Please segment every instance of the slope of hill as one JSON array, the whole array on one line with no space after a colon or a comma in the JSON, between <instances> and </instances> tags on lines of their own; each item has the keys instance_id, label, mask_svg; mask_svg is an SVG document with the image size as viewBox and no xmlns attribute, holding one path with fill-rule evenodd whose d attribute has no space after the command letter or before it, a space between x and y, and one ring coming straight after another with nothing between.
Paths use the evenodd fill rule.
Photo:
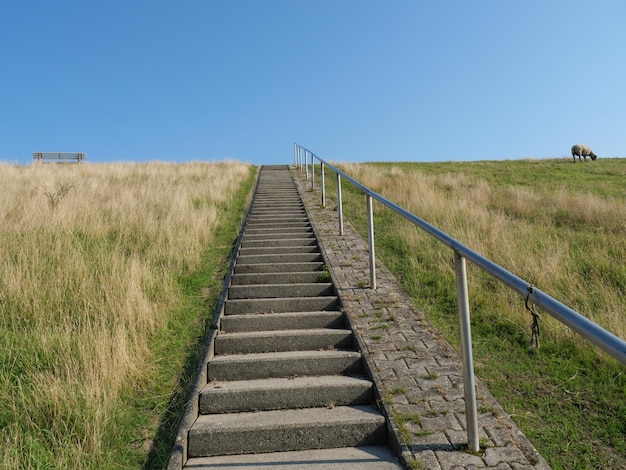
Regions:
<instances>
[{"instance_id":1,"label":"slope of hill","mask_svg":"<svg viewBox=\"0 0 626 470\"><path fill-rule=\"evenodd\" d=\"M626 338L626 236L626 159L599 159L594 162L572 163L571 159L530 160L426 163L376 163L340 165L344 172L398 204L571 307L622 338ZM469 265L470 300L475 351L476 372L555 469L626 468L626 380L624 368L546 314L541 317L541 345L538 351L529 348L531 316L522 299ZM450 250L381 206L374 203L377 256L393 271L404 287L454 345L459 344L453 264ZM367 237L364 196L349 184L344 185L345 216ZM327 174L329 196L334 196L334 178Z\"/></svg>"}]
</instances>

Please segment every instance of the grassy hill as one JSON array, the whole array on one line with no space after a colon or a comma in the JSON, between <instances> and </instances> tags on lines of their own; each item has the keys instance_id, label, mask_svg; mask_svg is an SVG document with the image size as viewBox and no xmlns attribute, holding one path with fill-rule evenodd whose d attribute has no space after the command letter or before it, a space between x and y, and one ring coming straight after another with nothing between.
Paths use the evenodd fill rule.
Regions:
<instances>
[{"instance_id":1,"label":"grassy hill","mask_svg":"<svg viewBox=\"0 0 626 470\"><path fill-rule=\"evenodd\" d=\"M204 331L215 308L230 251L238 233L256 170L248 165L228 162L211 164L152 164L0 166L0 350L0 468L163 468L174 439L189 380L195 369L205 336Z\"/></svg>"},{"instance_id":2,"label":"grassy hill","mask_svg":"<svg viewBox=\"0 0 626 470\"><path fill-rule=\"evenodd\" d=\"M595 162L573 163L571 159L530 160L428 163L375 163L339 165L349 175L556 298L622 338L626 336L626 159L599 159ZM551 464L556 469L626 468L626 368L602 353L548 315L541 315L540 350L529 348L531 317L521 298L469 264L468 271L476 373ZM394 273L419 306L455 346L459 343L452 251L379 204L374 203L376 254ZM344 188L345 216L366 236L365 197L347 182ZM334 178L327 174L329 196L335 195Z\"/></svg>"},{"instance_id":3,"label":"grassy hill","mask_svg":"<svg viewBox=\"0 0 626 470\"><path fill-rule=\"evenodd\" d=\"M255 173L249 165L228 162L213 164L160 164L0 166L0 228L0 430L0 468L162 468L170 450L189 379L194 371L208 322L220 290L223 273L244 212ZM456 163L373 163L342 166L349 174L617 334L626 338L626 159L601 159L583 164L561 159ZM541 348L537 352L528 347L531 319L521 299L468 266L476 372L555 469L626 468L626 370L547 316L542 316ZM459 344L451 253L375 204L377 253L453 345ZM364 197L345 185L346 217L364 232Z\"/></svg>"}]
</instances>

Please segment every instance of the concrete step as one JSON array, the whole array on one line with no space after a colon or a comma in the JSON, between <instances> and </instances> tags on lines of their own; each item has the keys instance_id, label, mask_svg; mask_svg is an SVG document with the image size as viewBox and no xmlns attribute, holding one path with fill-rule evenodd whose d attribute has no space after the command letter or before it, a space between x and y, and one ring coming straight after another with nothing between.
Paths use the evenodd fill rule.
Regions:
<instances>
[{"instance_id":1,"label":"concrete step","mask_svg":"<svg viewBox=\"0 0 626 470\"><path fill-rule=\"evenodd\" d=\"M285 194L298 194L296 185L291 182L271 182L260 180L260 184L258 188L256 193L257 199L275 199L284 200L281 196Z\"/></svg>"},{"instance_id":2,"label":"concrete step","mask_svg":"<svg viewBox=\"0 0 626 470\"><path fill-rule=\"evenodd\" d=\"M288 192L297 192L297 187L293 181L283 180L275 179L277 180L268 180L260 179L260 184L257 190L256 194L259 196L272 197L276 197L276 194Z\"/></svg>"},{"instance_id":3,"label":"concrete step","mask_svg":"<svg viewBox=\"0 0 626 470\"><path fill-rule=\"evenodd\" d=\"M351 350L355 347L351 330L339 329L308 329L306 330L286 330L220 333L215 339L214 347L216 355L263 353L289 351L328 350L332 349L345 350Z\"/></svg>"},{"instance_id":4,"label":"concrete step","mask_svg":"<svg viewBox=\"0 0 626 470\"><path fill-rule=\"evenodd\" d=\"M317 240L313 235L308 237L289 239L282 239L248 240L244 239L242 242L241 248L254 248L271 247L314 246L318 246Z\"/></svg>"},{"instance_id":5,"label":"concrete step","mask_svg":"<svg viewBox=\"0 0 626 470\"><path fill-rule=\"evenodd\" d=\"M342 406L369 404L374 401L373 383L362 377L340 376L319 376L317 377L301 377L222 382L215 381L208 384L201 392L199 399L200 414L209 414L282 409Z\"/></svg>"},{"instance_id":6,"label":"concrete step","mask_svg":"<svg viewBox=\"0 0 626 470\"><path fill-rule=\"evenodd\" d=\"M270 211L258 210L252 212L248 220L249 222L268 221L300 221L304 220L308 221L308 218L304 210L299 210L280 208L281 209Z\"/></svg>"},{"instance_id":7,"label":"concrete step","mask_svg":"<svg viewBox=\"0 0 626 470\"><path fill-rule=\"evenodd\" d=\"M229 380L248 380L283 377L336 375L357 375L362 374L361 353L353 351L323 350L325 351L302 351L216 356L209 361L207 369L208 381L217 380L224 381Z\"/></svg>"},{"instance_id":8,"label":"concrete step","mask_svg":"<svg viewBox=\"0 0 626 470\"><path fill-rule=\"evenodd\" d=\"M275 220L276 221L266 220L263 221L257 220L248 221L248 225L246 229L246 233L250 230L257 232L262 230L269 231L269 229L276 229L276 233L283 232L287 232L293 229L294 232L311 229L311 224L306 219L305 221L292 218L291 219Z\"/></svg>"},{"instance_id":9,"label":"concrete step","mask_svg":"<svg viewBox=\"0 0 626 470\"><path fill-rule=\"evenodd\" d=\"M276 196L272 196L271 194L263 193L257 193L254 201L253 208L264 206L271 207L275 206L298 205L303 208L303 204L297 193L290 189L285 189L281 190L273 190L281 193Z\"/></svg>"},{"instance_id":10,"label":"concrete step","mask_svg":"<svg viewBox=\"0 0 626 470\"><path fill-rule=\"evenodd\" d=\"M282 191L282 194L277 197L272 197L265 195L257 195L252 210L260 209L275 210L273 209L286 207L304 209L304 206L298 195L291 191Z\"/></svg>"},{"instance_id":11,"label":"concrete step","mask_svg":"<svg viewBox=\"0 0 626 470\"><path fill-rule=\"evenodd\" d=\"M323 261L306 262L280 263L269 263L247 264L236 264L234 270L235 275L241 274L278 273L294 273L308 271L319 271L323 270L324 265Z\"/></svg>"},{"instance_id":12,"label":"concrete step","mask_svg":"<svg viewBox=\"0 0 626 470\"><path fill-rule=\"evenodd\" d=\"M250 213L250 217L261 217L282 218L286 218L290 216L301 217L305 217L307 213L305 208L298 199L298 201L294 201L279 203L275 201L262 204L255 204ZM293 199L293 197L288 197L288 199Z\"/></svg>"},{"instance_id":13,"label":"concrete step","mask_svg":"<svg viewBox=\"0 0 626 470\"><path fill-rule=\"evenodd\" d=\"M292 225L294 226L299 225L304 225L309 226L310 224L306 214L295 215L293 214L287 217L275 215L253 216L248 219L247 228L255 228Z\"/></svg>"},{"instance_id":14,"label":"concrete step","mask_svg":"<svg viewBox=\"0 0 626 470\"><path fill-rule=\"evenodd\" d=\"M309 271L302 272L289 272L253 274L237 274L232 277L231 281L231 285L269 284L284 284L307 283L314 283L324 279L328 280L328 275L323 272Z\"/></svg>"},{"instance_id":15,"label":"concrete step","mask_svg":"<svg viewBox=\"0 0 626 470\"><path fill-rule=\"evenodd\" d=\"M288 211L289 212L306 212L304 205L300 202L299 196L290 195L286 195L279 199L272 199L274 200L267 199L260 201L256 201L251 210L251 214L261 213L259 212L278 214Z\"/></svg>"},{"instance_id":16,"label":"concrete step","mask_svg":"<svg viewBox=\"0 0 626 470\"><path fill-rule=\"evenodd\" d=\"M237 455L193 458L188 461L189 468L200 470L218 469L223 470L276 470L280 469L289 470L399 470L403 468L391 451L388 446L365 446L363 447L350 447L327 449L317 449L301 451L263 453L250 455Z\"/></svg>"},{"instance_id":17,"label":"concrete step","mask_svg":"<svg viewBox=\"0 0 626 470\"><path fill-rule=\"evenodd\" d=\"M269 234L277 238L283 238L283 234L300 233L298 234L314 233L310 225L300 227L296 226L291 226L289 225L284 227L268 228L260 228L248 227L245 233L248 235L265 235Z\"/></svg>"},{"instance_id":18,"label":"concrete step","mask_svg":"<svg viewBox=\"0 0 626 470\"><path fill-rule=\"evenodd\" d=\"M346 407L339 407L235 413L212 415L200 415L189 432L188 456L193 457L249 453L287 451L363 445L377 445L386 443L386 429L384 417L372 406L362 406Z\"/></svg>"},{"instance_id":19,"label":"concrete step","mask_svg":"<svg viewBox=\"0 0 626 470\"><path fill-rule=\"evenodd\" d=\"M295 239L308 238L316 238L312 230L305 232L299 232L287 233L283 232L279 234L271 233L244 233L243 237L242 242L254 241L277 240Z\"/></svg>"},{"instance_id":20,"label":"concrete step","mask_svg":"<svg viewBox=\"0 0 626 470\"><path fill-rule=\"evenodd\" d=\"M231 315L257 313L260 314L305 311L318 311L339 310L339 304L338 298L333 296L327 296L323 297L301 297L279 298L245 299L226 300L223 314L227 315Z\"/></svg>"},{"instance_id":21,"label":"concrete step","mask_svg":"<svg viewBox=\"0 0 626 470\"><path fill-rule=\"evenodd\" d=\"M313 253L320 253L320 248L316 245L305 245L303 246L288 246L266 247L244 247L240 248L239 255L241 256L275 254L290 254Z\"/></svg>"},{"instance_id":22,"label":"concrete step","mask_svg":"<svg viewBox=\"0 0 626 470\"><path fill-rule=\"evenodd\" d=\"M249 221L255 222L261 220L281 220L300 219L306 217L306 213L303 208L302 210L295 206L285 206L271 209L261 208L251 211Z\"/></svg>"},{"instance_id":23,"label":"concrete step","mask_svg":"<svg viewBox=\"0 0 626 470\"><path fill-rule=\"evenodd\" d=\"M296 297L312 297L335 296L336 292L332 283L299 283L277 284L232 285L228 290L228 300L243 299L279 298Z\"/></svg>"},{"instance_id":24,"label":"concrete step","mask_svg":"<svg viewBox=\"0 0 626 470\"><path fill-rule=\"evenodd\" d=\"M303 226L309 228L311 223L302 216L295 218L282 219L270 218L266 216L261 219L257 218L256 220L248 220L247 228L246 231L250 229L256 229L260 225L270 225L269 228L273 228L274 224L279 229L282 224L287 228L292 227L290 226L296 227Z\"/></svg>"},{"instance_id":25,"label":"concrete step","mask_svg":"<svg viewBox=\"0 0 626 470\"><path fill-rule=\"evenodd\" d=\"M298 193L291 190L277 190L275 195L263 194L257 194L253 208L263 208L272 209L276 207L303 207L303 206Z\"/></svg>"},{"instance_id":26,"label":"concrete step","mask_svg":"<svg viewBox=\"0 0 626 470\"><path fill-rule=\"evenodd\" d=\"M266 218L279 220L284 219L288 219L293 217L298 218L302 218L307 216L306 210L304 208L301 204L292 204L286 205L283 205L256 206L251 210L250 219L266 219Z\"/></svg>"},{"instance_id":27,"label":"concrete step","mask_svg":"<svg viewBox=\"0 0 626 470\"><path fill-rule=\"evenodd\" d=\"M250 314L230 315L222 317L221 322L221 331L226 332L265 331L272 331L288 329L295 330L302 329L325 328L341 328L345 327L345 319L342 312L336 311L320 311L316 312L295 312L260 314Z\"/></svg>"},{"instance_id":28,"label":"concrete step","mask_svg":"<svg viewBox=\"0 0 626 470\"><path fill-rule=\"evenodd\" d=\"M290 254L281 254L259 255L241 255L237 257L237 265L252 264L301 263L320 261L324 261L320 253L292 253Z\"/></svg>"},{"instance_id":29,"label":"concrete step","mask_svg":"<svg viewBox=\"0 0 626 470\"><path fill-rule=\"evenodd\" d=\"M272 230L286 230L297 229L295 230L304 229L310 229L310 223L306 220L302 220L304 221L290 219L285 221L249 221L246 231L251 230L259 230L263 229Z\"/></svg>"}]
</instances>

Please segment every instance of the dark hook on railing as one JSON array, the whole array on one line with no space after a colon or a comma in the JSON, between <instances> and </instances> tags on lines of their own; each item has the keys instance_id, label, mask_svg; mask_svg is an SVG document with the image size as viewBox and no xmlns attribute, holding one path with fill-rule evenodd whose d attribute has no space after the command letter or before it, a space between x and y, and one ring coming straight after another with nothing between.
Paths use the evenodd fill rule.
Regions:
<instances>
[{"instance_id":1,"label":"dark hook on railing","mask_svg":"<svg viewBox=\"0 0 626 470\"><path fill-rule=\"evenodd\" d=\"M534 308L534 303L529 307L529 300L530 296L534 291L534 287L532 284L528 286L528 294L525 300L525 306L527 310L532 314L533 320L531 326L531 333L530 348L534 347L539 350L540 325L539 324L540 314L537 313Z\"/></svg>"}]
</instances>

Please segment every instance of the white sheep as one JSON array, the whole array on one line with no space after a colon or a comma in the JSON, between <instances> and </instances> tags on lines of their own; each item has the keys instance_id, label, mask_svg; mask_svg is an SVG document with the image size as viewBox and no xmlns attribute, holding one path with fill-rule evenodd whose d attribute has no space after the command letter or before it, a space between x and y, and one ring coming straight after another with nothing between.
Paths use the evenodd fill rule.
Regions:
<instances>
[{"instance_id":1,"label":"white sheep","mask_svg":"<svg viewBox=\"0 0 626 470\"><path fill-rule=\"evenodd\" d=\"M583 156L586 162L586 156L590 156L594 162L598 156L587 146L582 144L573 145L571 150L574 161L577 155L580 162Z\"/></svg>"}]
</instances>

